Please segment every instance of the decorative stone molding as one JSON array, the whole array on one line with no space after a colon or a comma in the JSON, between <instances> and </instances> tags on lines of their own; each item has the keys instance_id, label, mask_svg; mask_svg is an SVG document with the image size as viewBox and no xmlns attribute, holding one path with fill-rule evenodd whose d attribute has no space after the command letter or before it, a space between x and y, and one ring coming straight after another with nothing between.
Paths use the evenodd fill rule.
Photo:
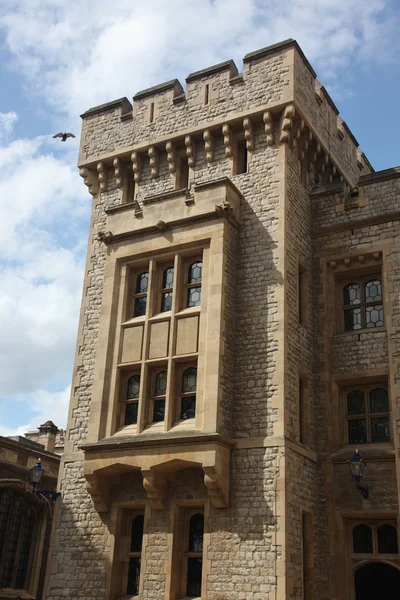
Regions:
<instances>
[{"instance_id":1,"label":"decorative stone molding","mask_svg":"<svg viewBox=\"0 0 400 600\"><path fill-rule=\"evenodd\" d=\"M185 136L186 155L188 159L188 164L190 168L194 168L195 164L195 145L193 142L193 138L190 136Z\"/></svg>"},{"instance_id":2,"label":"decorative stone molding","mask_svg":"<svg viewBox=\"0 0 400 600\"><path fill-rule=\"evenodd\" d=\"M267 141L267 146L272 146L274 143L273 123L273 119L272 115L270 111L266 111L263 115L263 119L265 126L265 130Z\"/></svg>"},{"instance_id":3,"label":"decorative stone molding","mask_svg":"<svg viewBox=\"0 0 400 600\"><path fill-rule=\"evenodd\" d=\"M113 235L112 232L108 231L109 232L100 232L97 234L97 238L98 240L106 245L110 244L111 243L113 239Z\"/></svg>"},{"instance_id":4,"label":"decorative stone molding","mask_svg":"<svg viewBox=\"0 0 400 600\"><path fill-rule=\"evenodd\" d=\"M161 220L157 222L156 227L161 231L165 231L167 228L167 224L165 223L166 222Z\"/></svg>"},{"instance_id":5,"label":"decorative stone molding","mask_svg":"<svg viewBox=\"0 0 400 600\"><path fill-rule=\"evenodd\" d=\"M96 169L97 167L99 186L100 192L106 192L107 190L108 176L108 170L104 163L102 162L98 162Z\"/></svg>"},{"instance_id":6,"label":"decorative stone molding","mask_svg":"<svg viewBox=\"0 0 400 600\"><path fill-rule=\"evenodd\" d=\"M298 145L299 140L303 131L305 127L305 123L303 119L299 119L299 120L295 122L291 136L291 147L295 149Z\"/></svg>"},{"instance_id":7,"label":"decorative stone molding","mask_svg":"<svg viewBox=\"0 0 400 600\"><path fill-rule=\"evenodd\" d=\"M150 502L151 507L159 510L165 508L165 499L166 481L164 477L156 474L152 468L148 469L142 469L143 481L143 485L148 495Z\"/></svg>"},{"instance_id":8,"label":"decorative stone molding","mask_svg":"<svg viewBox=\"0 0 400 600\"><path fill-rule=\"evenodd\" d=\"M148 150L148 155L150 159L150 164L151 176L153 179L158 177L159 175L159 157L157 148L155 146L151 146Z\"/></svg>"},{"instance_id":9,"label":"decorative stone molding","mask_svg":"<svg viewBox=\"0 0 400 600\"><path fill-rule=\"evenodd\" d=\"M230 217L234 216L233 210L229 201L228 200L224 200L220 205L216 205L215 210L216 210L216 214L220 217Z\"/></svg>"},{"instance_id":10,"label":"decorative stone molding","mask_svg":"<svg viewBox=\"0 0 400 600\"><path fill-rule=\"evenodd\" d=\"M226 476L218 472L214 466L203 466L204 478L204 482L207 488L212 504L217 508L227 508L229 505L229 478Z\"/></svg>"},{"instance_id":11,"label":"decorative stone molding","mask_svg":"<svg viewBox=\"0 0 400 600\"><path fill-rule=\"evenodd\" d=\"M173 143L174 142L169 141L166 144L167 160L169 168L169 171L172 175L176 170L176 166L175 147Z\"/></svg>"},{"instance_id":12,"label":"decorative stone molding","mask_svg":"<svg viewBox=\"0 0 400 600\"><path fill-rule=\"evenodd\" d=\"M297 144L298 154L299 160L302 161L306 159L308 150L313 139L313 135L311 131L306 129L303 133L300 139Z\"/></svg>"},{"instance_id":13,"label":"decorative stone molding","mask_svg":"<svg viewBox=\"0 0 400 600\"><path fill-rule=\"evenodd\" d=\"M280 142L288 143L290 141L292 124L293 120L295 116L295 105L289 105L285 107L282 118L281 125Z\"/></svg>"},{"instance_id":14,"label":"decorative stone molding","mask_svg":"<svg viewBox=\"0 0 400 600\"><path fill-rule=\"evenodd\" d=\"M252 122L250 118L246 117L243 121L244 134L246 142L246 147L249 152L252 152L254 149L254 139L253 126Z\"/></svg>"},{"instance_id":15,"label":"decorative stone molding","mask_svg":"<svg viewBox=\"0 0 400 600\"><path fill-rule=\"evenodd\" d=\"M88 188L90 195L94 196L98 193L99 189L99 184L97 174L94 170L86 167L79 168L79 174L83 179L85 184Z\"/></svg>"},{"instance_id":16,"label":"decorative stone molding","mask_svg":"<svg viewBox=\"0 0 400 600\"><path fill-rule=\"evenodd\" d=\"M232 156L232 138L230 129L229 125L225 123L222 127L223 138L223 142L225 147L225 153L227 158L231 158Z\"/></svg>"},{"instance_id":17,"label":"decorative stone molding","mask_svg":"<svg viewBox=\"0 0 400 600\"><path fill-rule=\"evenodd\" d=\"M382 252L380 251L366 253L349 256L337 257L333 260L328 260L328 265L332 271L343 271L360 268L360 264L364 267L369 267L373 266L382 262Z\"/></svg>"},{"instance_id":18,"label":"decorative stone molding","mask_svg":"<svg viewBox=\"0 0 400 600\"><path fill-rule=\"evenodd\" d=\"M123 186L123 164L119 157L113 159L113 161L114 173L116 181L116 187L120 190Z\"/></svg>"},{"instance_id":19,"label":"decorative stone molding","mask_svg":"<svg viewBox=\"0 0 400 600\"><path fill-rule=\"evenodd\" d=\"M211 131L206 129L203 133L203 138L205 146L206 158L207 162L209 163L213 161L214 159L214 139Z\"/></svg>"},{"instance_id":20,"label":"decorative stone molding","mask_svg":"<svg viewBox=\"0 0 400 600\"><path fill-rule=\"evenodd\" d=\"M134 179L135 183L139 183L141 178L141 162L139 153L135 151L136 152L132 152L131 156L132 168L134 175Z\"/></svg>"}]
</instances>

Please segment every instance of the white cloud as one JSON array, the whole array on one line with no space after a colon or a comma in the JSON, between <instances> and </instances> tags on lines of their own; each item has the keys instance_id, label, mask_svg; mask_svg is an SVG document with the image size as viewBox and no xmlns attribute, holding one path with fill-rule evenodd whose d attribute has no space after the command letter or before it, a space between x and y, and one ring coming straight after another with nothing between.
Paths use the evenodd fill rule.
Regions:
<instances>
[{"instance_id":1,"label":"white cloud","mask_svg":"<svg viewBox=\"0 0 400 600\"><path fill-rule=\"evenodd\" d=\"M12 111L5 113L0 112L0 143L5 141L9 139L12 133L14 127L15 121L16 123L18 117L16 113Z\"/></svg>"}]
</instances>

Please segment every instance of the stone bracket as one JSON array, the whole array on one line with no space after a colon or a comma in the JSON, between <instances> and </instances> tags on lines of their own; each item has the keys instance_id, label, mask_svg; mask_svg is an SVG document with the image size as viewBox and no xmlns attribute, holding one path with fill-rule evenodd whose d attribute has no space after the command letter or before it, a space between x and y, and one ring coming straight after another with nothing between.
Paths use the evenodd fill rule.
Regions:
<instances>
[{"instance_id":1,"label":"stone bracket","mask_svg":"<svg viewBox=\"0 0 400 600\"><path fill-rule=\"evenodd\" d=\"M195 164L195 144L192 137L189 135L185 137L186 154L188 161L188 165L190 168L194 168Z\"/></svg>"},{"instance_id":2,"label":"stone bracket","mask_svg":"<svg viewBox=\"0 0 400 600\"><path fill-rule=\"evenodd\" d=\"M214 139L211 131L206 129L203 133L203 137L205 148L206 155L206 159L208 163L212 162L214 159Z\"/></svg>"},{"instance_id":3,"label":"stone bracket","mask_svg":"<svg viewBox=\"0 0 400 600\"><path fill-rule=\"evenodd\" d=\"M218 472L216 466L203 466L204 478L204 482L207 488L211 502L216 508L227 508L229 505L229 476Z\"/></svg>"},{"instance_id":4,"label":"stone bracket","mask_svg":"<svg viewBox=\"0 0 400 600\"><path fill-rule=\"evenodd\" d=\"M176 169L175 147L173 143L174 142L168 141L166 144L167 159L169 170L171 174L175 173Z\"/></svg>"},{"instance_id":5,"label":"stone bracket","mask_svg":"<svg viewBox=\"0 0 400 600\"><path fill-rule=\"evenodd\" d=\"M89 193L94 197L99 191L99 183L98 179L97 174L94 170L86 167L79 168L79 174L83 179L85 184L88 188Z\"/></svg>"},{"instance_id":6,"label":"stone bracket","mask_svg":"<svg viewBox=\"0 0 400 600\"><path fill-rule=\"evenodd\" d=\"M113 161L114 173L116 181L116 186L118 189L122 189L123 185L123 164L120 158L116 157Z\"/></svg>"},{"instance_id":7,"label":"stone bracket","mask_svg":"<svg viewBox=\"0 0 400 600\"><path fill-rule=\"evenodd\" d=\"M143 481L143 485L148 495L150 502L151 507L159 510L165 508L165 501L166 481L164 477L159 473L155 473L154 469L150 468L151 469L142 469Z\"/></svg>"},{"instance_id":8,"label":"stone bracket","mask_svg":"<svg viewBox=\"0 0 400 600\"><path fill-rule=\"evenodd\" d=\"M108 179L108 170L106 166L103 162L98 162L96 169L97 167L99 186L100 192L105 192L107 191Z\"/></svg>"},{"instance_id":9,"label":"stone bracket","mask_svg":"<svg viewBox=\"0 0 400 600\"><path fill-rule=\"evenodd\" d=\"M94 506L97 512L101 513L109 511L109 488L104 488L106 487L100 485L96 476L93 472L92 474L85 474L87 485L87 492L91 495Z\"/></svg>"}]
</instances>

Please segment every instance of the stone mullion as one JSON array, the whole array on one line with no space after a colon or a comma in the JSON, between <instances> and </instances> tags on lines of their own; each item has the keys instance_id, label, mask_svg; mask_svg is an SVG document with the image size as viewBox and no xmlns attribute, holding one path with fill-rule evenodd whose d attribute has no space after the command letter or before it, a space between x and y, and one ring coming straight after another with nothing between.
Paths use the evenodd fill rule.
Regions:
<instances>
[{"instance_id":1,"label":"stone mullion","mask_svg":"<svg viewBox=\"0 0 400 600\"><path fill-rule=\"evenodd\" d=\"M168 374L167 380L166 401L166 406L164 424L164 430L167 431L172 427L175 420L176 408L175 404L176 376L176 371L174 362L172 357L174 353L176 339L176 319L175 315L180 306L181 272L182 259L180 255L175 255L174 262L174 277L173 294L171 310L168 350L167 372Z\"/></svg>"},{"instance_id":2,"label":"stone mullion","mask_svg":"<svg viewBox=\"0 0 400 600\"><path fill-rule=\"evenodd\" d=\"M139 434L144 430L147 424L147 417L149 408L148 403L150 396L150 392L148 382L149 373L150 371L146 362L148 355L150 340L150 332L149 319L154 302L154 294L158 294L158 290L154 290L154 282L157 281L156 272L156 265L154 260L150 260L149 265L149 277L148 292L146 310L146 318L144 323L143 340L143 347L141 365L139 401L138 411L137 430Z\"/></svg>"}]
</instances>

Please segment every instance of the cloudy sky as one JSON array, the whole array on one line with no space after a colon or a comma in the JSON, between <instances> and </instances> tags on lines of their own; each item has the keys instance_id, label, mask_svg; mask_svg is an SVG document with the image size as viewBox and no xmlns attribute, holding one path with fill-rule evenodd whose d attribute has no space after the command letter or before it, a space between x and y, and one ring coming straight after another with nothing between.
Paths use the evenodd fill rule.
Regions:
<instances>
[{"instance_id":1,"label":"cloudy sky","mask_svg":"<svg viewBox=\"0 0 400 600\"><path fill-rule=\"evenodd\" d=\"M176 77L184 84L186 74L233 57L241 70L243 54L290 37L298 40L376 170L400 164L397 135L400 131L398 112L399 80L399 35L400 7L395 0L205 0L113 0L2 0L0 7L0 237L0 436L28 431L50 418L60 427L65 426L84 265L91 199L76 169L78 138L64 144L51 138L57 131L72 131L79 136L80 114L90 107L123 96L130 98L139 90Z\"/></svg>"}]
</instances>

